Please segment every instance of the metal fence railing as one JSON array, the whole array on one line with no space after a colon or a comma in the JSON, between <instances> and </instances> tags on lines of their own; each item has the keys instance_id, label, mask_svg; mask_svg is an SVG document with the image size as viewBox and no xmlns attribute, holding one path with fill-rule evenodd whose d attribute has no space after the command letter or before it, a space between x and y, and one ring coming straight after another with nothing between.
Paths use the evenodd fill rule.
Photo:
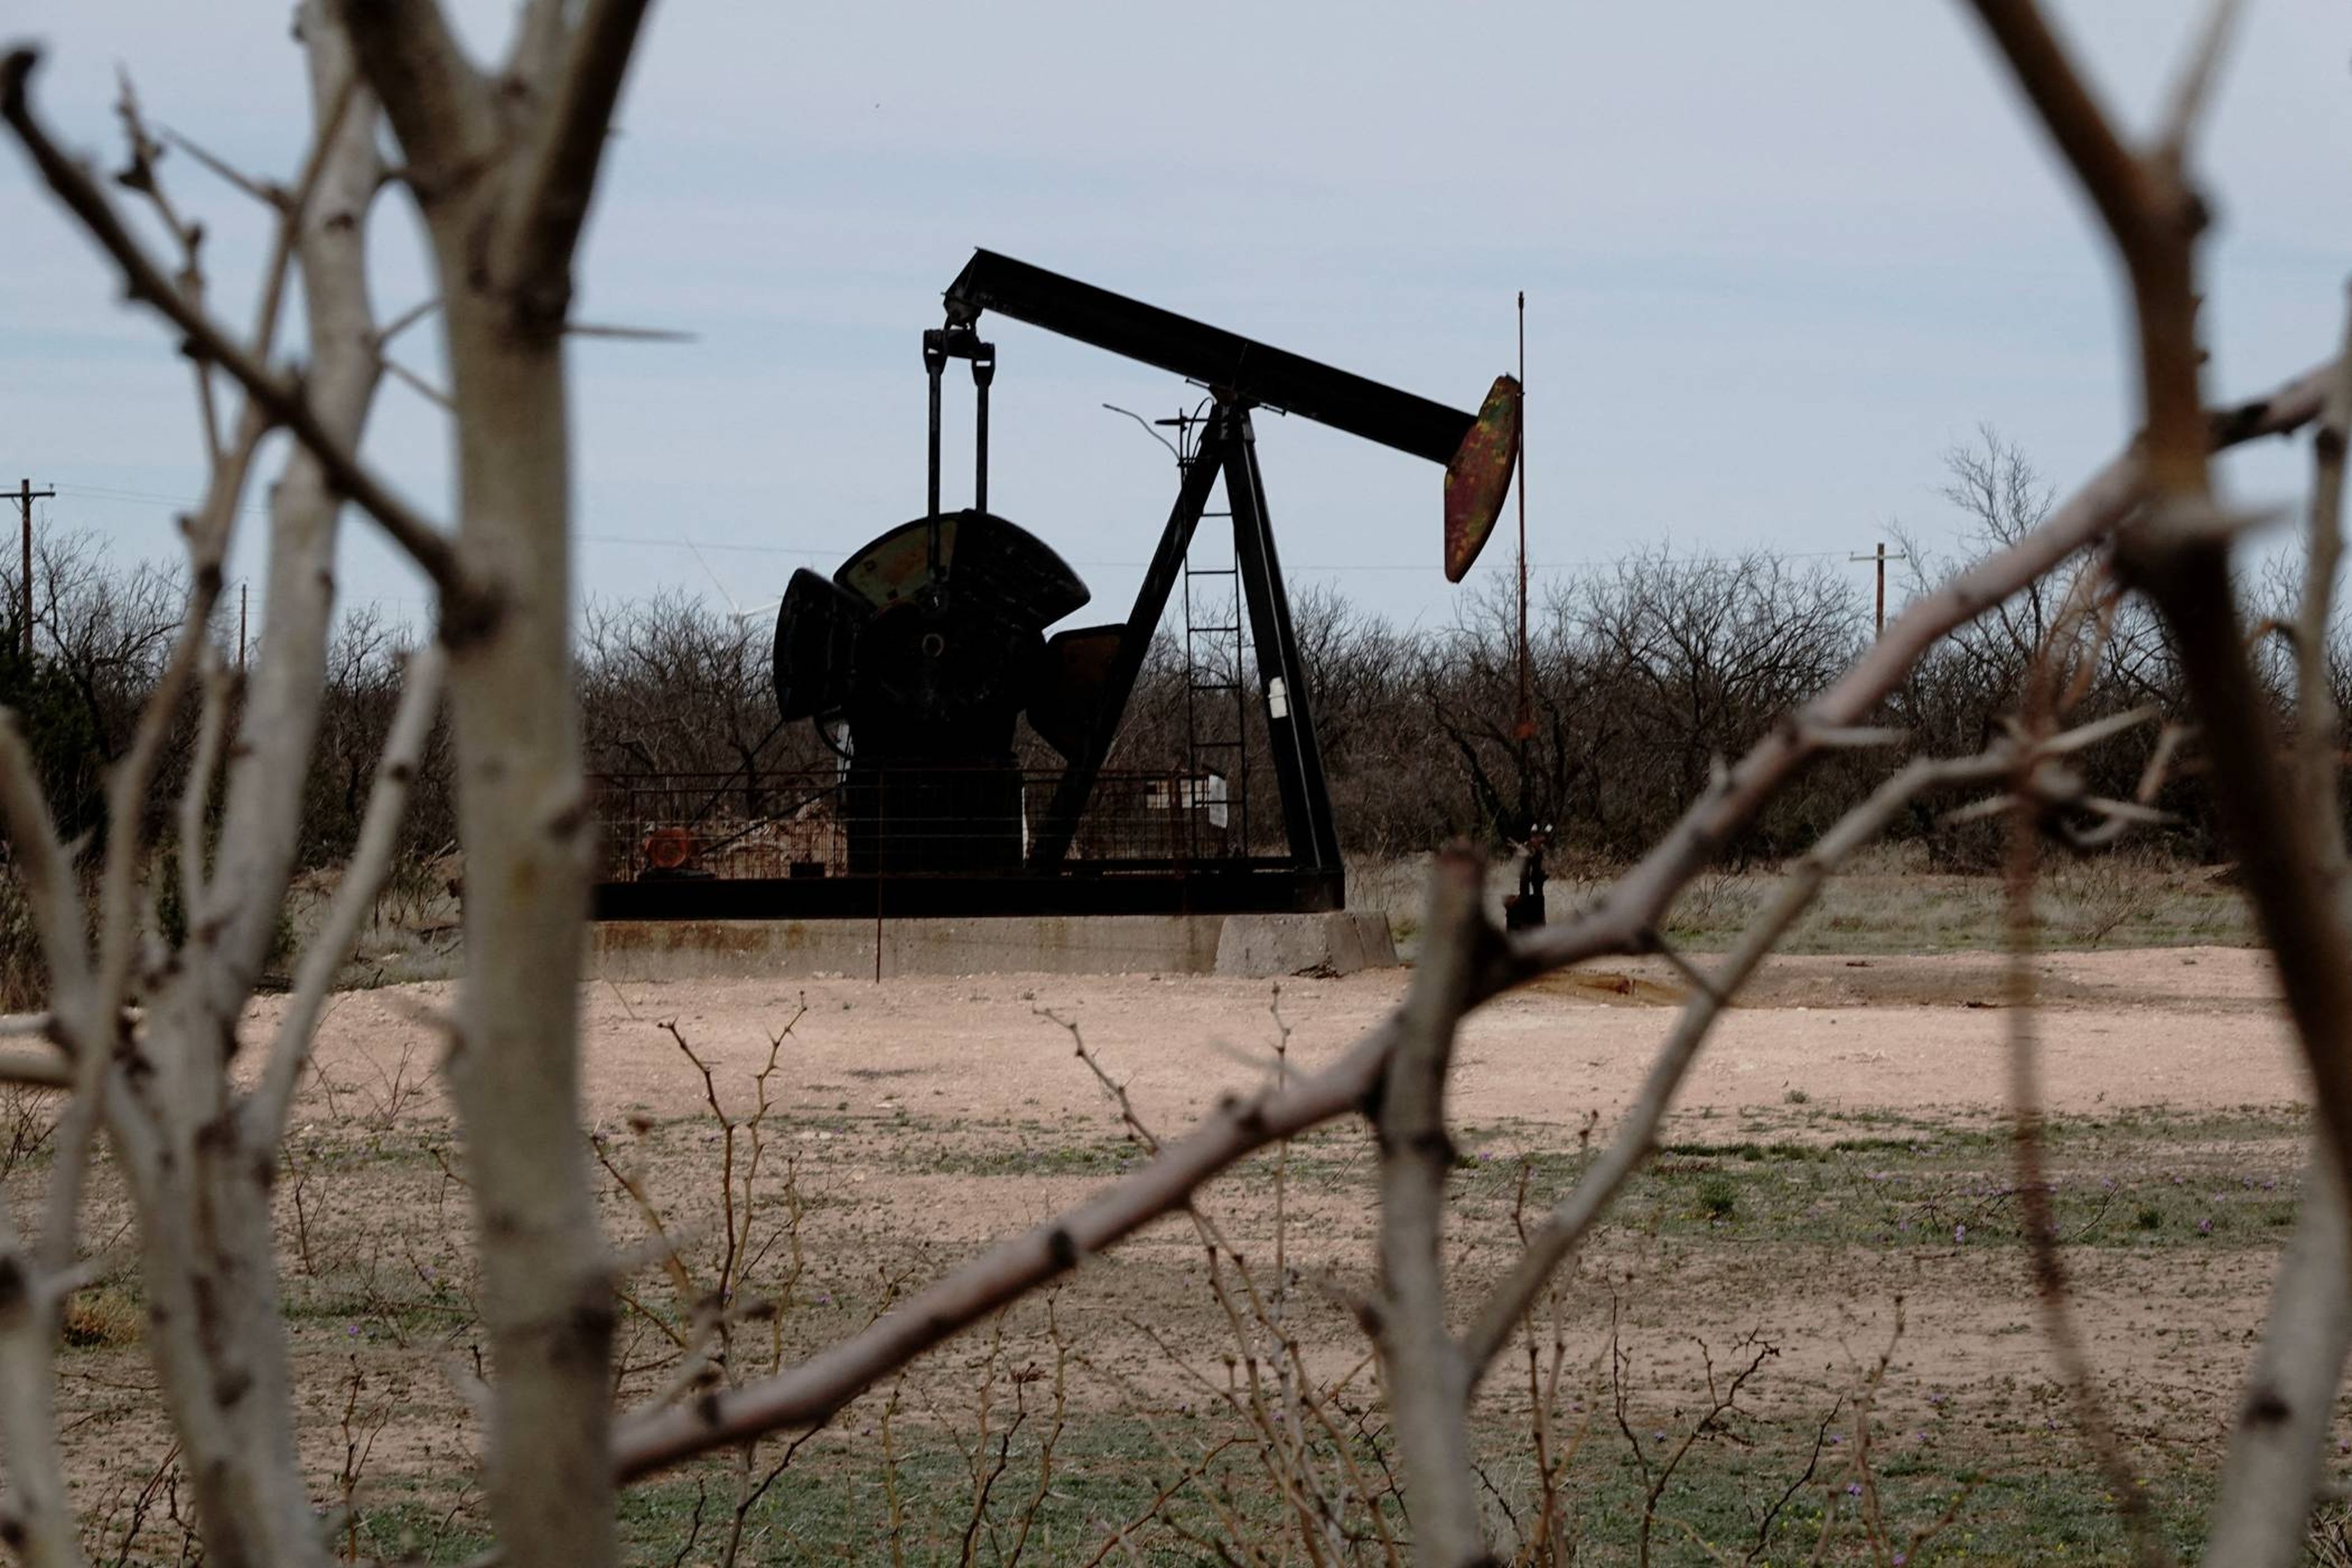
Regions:
<instances>
[{"instance_id":1,"label":"metal fence railing","mask_svg":"<svg viewBox=\"0 0 2352 1568\"><path fill-rule=\"evenodd\" d=\"M604 773L591 778L600 842L600 880L625 881L655 877L740 879L1017 870L1046 816L1059 772L1005 769L827 770L757 773ZM1246 857L1254 851L1226 781L1217 774L1107 771L1099 775L1068 857L1076 862L1176 868L1193 862Z\"/></svg>"}]
</instances>

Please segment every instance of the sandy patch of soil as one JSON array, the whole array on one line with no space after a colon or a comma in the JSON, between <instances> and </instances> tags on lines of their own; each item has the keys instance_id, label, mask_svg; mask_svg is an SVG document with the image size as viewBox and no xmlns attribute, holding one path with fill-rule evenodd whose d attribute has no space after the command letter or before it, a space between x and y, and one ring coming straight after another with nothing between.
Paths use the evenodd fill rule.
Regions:
<instances>
[{"instance_id":1,"label":"sandy patch of soil","mask_svg":"<svg viewBox=\"0 0 2352 1568\"><path fill-rule=\"evenodd\" d=\"M592 985L583 991L588 1111L599 1122L638 1110L669 1117L698 1106L702 1087L656 1024L671 1020L727 1079L748 1084L777 1031L806 1005L787 1048L789 1102L804 1109L894 1110L1002 1119L1094 1114L1101 1093L1071 1057L1070 1022L1150 1113L1173 1126L1196 1116L1221 1094L1255 1088L1267 1074L1277 1031L1271 983L1200 977L999 976L788 982L743 979ZM1990 1111L2001 1103L2008 1020L1998 954L1927 957L1793 957L1774 961L1717 1030L1679 1102L1690 1110L1776 1104L1792 1089L1843 1110ZM2052 954L2036 961L2048 1108L2062 1115L2152 1105L2190 1110L2299 1102L2304 1090L2264 953L2209 948ZM1606 1121L1628 1100L1669 1025L1681 985L1664 964L1618 962L1548 981L1490 1003L1465 1026L1454 1114L1467 1122L1515 1118L1577 1126L1593 1110ZM344 995L320 1029L320 1062L355 1102L440 1110L430 1070L441 1049L432 1020L449 1002L447 986L432 984ZM1307 1069L1337 1054L1401 999L1407 972L1378 970L1343 978L1284 981L1278 999L1294 1063ZM248 1037L266 1038L278 1005L265 1000L247 1025Z\"/></svg>"}]
</instances>

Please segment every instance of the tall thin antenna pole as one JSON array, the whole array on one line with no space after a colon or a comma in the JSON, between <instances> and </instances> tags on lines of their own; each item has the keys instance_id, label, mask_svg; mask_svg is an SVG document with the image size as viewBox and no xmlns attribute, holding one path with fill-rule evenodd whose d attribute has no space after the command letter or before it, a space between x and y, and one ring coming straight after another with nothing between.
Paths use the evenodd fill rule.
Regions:
<instances>
[{"instance_id":1,"label":"tall thin antenna pole","mask_svg":"<svg viewBox=\"0 0 2352 1568\"><path fill-rule=\"evenodd\" d=\"M1517 457L1517 662L1518 686L1516 737L1523 743L1533 737L1528 612L1528 578L1527 543L1527 500L1525 472L1525 291L1517 291L1517 374L1521 388L1520 441Z\"/></svg>"}]
</instances>

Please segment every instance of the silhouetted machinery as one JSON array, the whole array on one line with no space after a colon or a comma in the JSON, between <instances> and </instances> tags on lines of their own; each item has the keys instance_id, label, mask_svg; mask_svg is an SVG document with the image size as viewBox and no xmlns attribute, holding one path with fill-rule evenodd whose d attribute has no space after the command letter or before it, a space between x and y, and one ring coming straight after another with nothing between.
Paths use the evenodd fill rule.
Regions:
<instances>
[{"instance_id":1,"label":"silhouetted machinery","mask_svg":"<svg viewBox=\"0 0 2352 1568\"><path fill-rule=\"evenodd\" d=\"M714 836L642 807L608 825L646 846L597 888L600 918L784 918L1320 910L1345 902L1339 846L1256 453L1251 414L1262 406L1305 417L1444 466L1444 572L1458 582L1495 527L1517 456L1519 387L1500 376L1473 416L986 250L979 250L945 293L946 322L922 335L930 403L927 512L870 541L830 575L796 571L777 616L773 674L782 720L813 721L841 761L824 785ZM1187 377L1209 393L1200 417L1180 421L1180 489L1133 605L1122 622L1052 630L1090 601L1088 588L1050 546L988 508L989 399L996 353L976 329L990 310ZM1214 767L1193 756L1176 777L1146 780L1107 804L1108 761L1152 639L1181 579L1192 608L1189 554L1220 484L1233 530L1232 604L1226 689L1252 713ZM1108 818L1139 809L1224 820L1241 773L1254 764L1273 772L1281 807L1280 849L1255 854L1245 835L1122 834ZM969 363L977 393L973 505L941 510L941 385L949 360ZM790 837L821 810L839 850L796 849L790 865L730 875L726 851L760 833ZM1054 775L1024 772L1017 757L1022 717L1064 763Z\"/></svg>"}]
</instances>

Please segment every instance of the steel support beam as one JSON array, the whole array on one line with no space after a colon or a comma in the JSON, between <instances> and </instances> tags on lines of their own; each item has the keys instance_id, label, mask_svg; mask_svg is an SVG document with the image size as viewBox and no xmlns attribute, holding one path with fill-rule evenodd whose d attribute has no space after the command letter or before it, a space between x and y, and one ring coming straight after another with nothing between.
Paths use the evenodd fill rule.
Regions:
<instances>
[{"instance_id":1,"label":"steel support beam","mask_svg":"<svg viewBox=\"0 0 2352 1568\"><path fill-rule=\"evenodd\" d=\"M1033 844L1030 863L1033 869L1050 869L1065 858L1116 737L1151 641L1184 563L1231 440L1237 416L1222 406L1213 414L1193 458L1184 471L1176 500L1136 598L1080 755L1071 759L1049 804L1045 821Z\"/></svg>"},{"instance_id":2,"label":"steel support beam","mask_svg":"<svg viewBox=\"0 0 2352 1568\"><path fill-rule=\"evenodd\" d=\"M1236 555L1251 623L1258 680L1288 838L1294 858L1303 867L1336 872L1342 867L1327 780L1308 701L1306 670L1298 650L1266 505L1251 420L1246 405L1229 411L1233 422L1223 454L1227 497L1234 530Z\"/></svg>"}]
</instances>

